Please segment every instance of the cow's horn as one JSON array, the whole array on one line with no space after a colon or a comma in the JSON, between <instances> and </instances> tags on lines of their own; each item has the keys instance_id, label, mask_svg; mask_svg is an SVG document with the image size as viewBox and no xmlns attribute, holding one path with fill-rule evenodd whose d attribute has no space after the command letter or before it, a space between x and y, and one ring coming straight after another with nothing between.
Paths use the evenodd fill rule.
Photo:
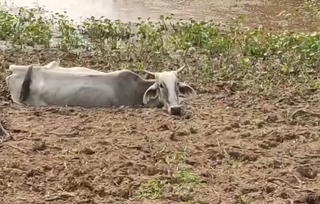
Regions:
<instances>
[{"instance_id":1,"label":"cow's horn","mask_svg":"<svg viewBox=\"0 0 320 204\"><path fill-rule=\"evenodd\" d=\"M182 71L185 67L185 65L182 66L177 70L176 71L177 74Z\"/></svg>"},{"instance_id":2,"label":"cow's horn","mask_svg":"<svg viewBox=\"0 0 320 204\"><path fill-rule=\"evenodd\" d=\"M148 74L153 75L155 76L156 74L152 72L145 70L141 70L144 72Z\"/></svg>"}]
</instances>

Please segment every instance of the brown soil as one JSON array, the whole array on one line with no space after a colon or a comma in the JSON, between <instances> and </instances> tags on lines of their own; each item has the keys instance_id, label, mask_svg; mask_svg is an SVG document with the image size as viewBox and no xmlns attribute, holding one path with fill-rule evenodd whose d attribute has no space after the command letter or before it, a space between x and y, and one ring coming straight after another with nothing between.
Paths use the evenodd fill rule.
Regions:
<instances>
[{"instance_id":1,"label":"brown soil","mask_svg":"<svg viewBox=\"0 0 320 204\"><path fill-rule=\"evenodd\" d=\"M282 96L274 99L251 96L243 92L230 94L227 87L215 83L197 90L199 94L198 99L186 101L188 113L182 117L172 117L160 109L103 108L90 110L78 108L40 108L22 107L11 103L3 81L1 87L2 104L0 107L2 123L13 139L4 139L0 145L0 201L4 204L33 203L71 204L100 203L258 203L300 203L319 204L320 182L318 173L320 169L319 114L319 106L318 93L309 92L299 96L294 89L284 89ZM142 190L157 191L147 184L150 180L167 181L167 185L156 187L162 190L157 199L137 198L136 193ZM26 55L1 53L2 67L7 68L9 64L36 61ZM182 168L197 175L202 181L199 185L193 179L184 181L175 176L180 173ZM35 57L42 62L52 60L52 55L41 54ZM64 58L64 63L75 64L75 60ZM304 111L305 104L309 104L308 111Z\"/></svg>"}]
</instances>

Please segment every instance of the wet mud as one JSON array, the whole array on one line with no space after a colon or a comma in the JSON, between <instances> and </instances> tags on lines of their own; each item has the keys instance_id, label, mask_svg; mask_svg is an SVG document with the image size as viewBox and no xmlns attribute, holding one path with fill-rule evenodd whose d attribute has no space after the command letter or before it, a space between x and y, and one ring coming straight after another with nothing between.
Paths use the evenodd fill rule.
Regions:
<instances>
[{"instance_id":1,"label":"wet mud","mask_svg":"<svg viewBox=\"0 0 320 204\"><path fill-rule=\"evenodd\" d=\"M189 113L182 117L170 116L161 109L102 108L98 109L88 109L65 107L36 108L19 106L10 102L7 89L2 81L1 88L2 103L0 107L2 123L12 137L0 142L0 203L52 203L56 204L103 203L260 203L319 203L319 191L320 181L318 173L320 169L319 114L319 100L314 100L320 93L314 92L303 95L298 94L296 90L288 88L276 98L266 98L254 96L244 91L231 94L229 88L218 83L212 83L197 89L199 98L184 102ZM25 55L1 53L3 63L28 61ZM52 54L43 54L41 60L51 60ZM75 65L73 60L64 59L64 64ZM309 106L307 110L303 108L307 102Z\"/></svg>"},{"instance_id":2,"label":"wet mud","mask_svg":"<svg viewBox=\"0 0 320 204\"><path fill-rule=\"evenodd\" d=\"M319 204L320 197L320 144L319 140L320 108L319 91L306 89L303 95L293 88L278 87L284 90L276 97L258 97L245 91L231 92L229 87L214 82L197 89L199 95L197 99L184 101L188 113L182 117L170 116L161 109L147 109L116 108L86 109L71 107L55 107L45 108L23 107L12 103L3 79L0 84L0 122L11 137L0 140L0 202L7 204L33 203L37 204L148 203L251 203L255 204L268 203L300 203ZM297 14L304 12L298 1L292 1L287 4L297 7L292 12L285 3L276 4L272 1L239 1L237 6L233 1L185 1L173 2L169 0L155 1L135 1L141 10L137 12L123 5L126 1L111 1L114 11L107 12L100 1L84 1L74 5L74 11L67 9L71 18L77 19L84 15L91 16L95 12L100 15L131 20L139 17L150 17L156 19L158 14L174 13L177 18L185 18L212 19L225 22L241 13L247 14L246 23L255 26L262 24L272 29L283 26L293 29L314 31L318 29L318 22L309 22L309 18ZM1 53L2 80L7 73L3 71L10 64L52 60L54 54L44 52L32 56L22 53ZM299 21L285 20L280 15L284 7L289 9ZM107 62L91 60L87 65L106 66ZM68 66L78 66L74 59L66 59L62 61ZM14 1L19 5L26 1ZM67 5L73 1L63 1Z\"/></svg>"}]
</instances>

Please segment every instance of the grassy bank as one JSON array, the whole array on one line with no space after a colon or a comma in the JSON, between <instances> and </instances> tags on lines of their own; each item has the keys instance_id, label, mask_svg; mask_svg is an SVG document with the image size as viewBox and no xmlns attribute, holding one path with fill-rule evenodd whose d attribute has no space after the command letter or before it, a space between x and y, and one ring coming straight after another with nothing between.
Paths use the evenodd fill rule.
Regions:
<instances>
[{"instance_id":1,"label":"grassy bank","mask_svg":"<svg viewBox=\"0 0 320 204\"><path fill-rule=\"evenodd\" d=\"M219 81L232 81L234 90L247 90L250 86L250 91L269 94L280 86L302 85L311 88L318 88L319 84L317 77L320 66L320 34L316 33L302 34L304 33L271 32L263 28L255 29L244 29L241 25L241 18L236 19L233 25L226 30L222 30L213 22L197 22L193 20L185 21L175 21L169 17L162 17L156 22L142 21L138 23L124 23L107 19L87 19L79 25L75 25L72 20L68 19L67 15L56 14L49 18L37 14L44 11L40 9L28 9L20 8L19 13L14 15L6 11L0 11L0 40L5 41L7 48L11 48L2 54L11 53L32 53L51 53L44 57L28 59L33 64L35 59L41 63L63 55L62 64L88 66L100 69L111 70L128 68L156 70L175 69L185 62L189 67L189 72L184 75L188 80L195 83L200 87L199 82L205 83ZM29 63L19 58L20 63ZM24 48L34 48L35 52ZM4 63L4 68L8 65Z\"/></svg>"}]
</instances>

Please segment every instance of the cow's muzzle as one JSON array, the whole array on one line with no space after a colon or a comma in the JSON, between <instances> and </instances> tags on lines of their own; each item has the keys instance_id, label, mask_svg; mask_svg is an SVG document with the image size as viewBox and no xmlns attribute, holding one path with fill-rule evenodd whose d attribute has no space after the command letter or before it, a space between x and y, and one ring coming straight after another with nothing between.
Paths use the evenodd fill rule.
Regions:
<instances>
[{"instance_id":1,"label":"cow's muzzle","mask_svg":"<svg viewBox=\"0 0 320 204\"><path fill-rule=\"evenodd\" d=\"M169 109L169 113L172 115L180 115L182 111L182 107L180 105L176 105L174 106L170 106Z\"/></svg>"}]
</instances>

